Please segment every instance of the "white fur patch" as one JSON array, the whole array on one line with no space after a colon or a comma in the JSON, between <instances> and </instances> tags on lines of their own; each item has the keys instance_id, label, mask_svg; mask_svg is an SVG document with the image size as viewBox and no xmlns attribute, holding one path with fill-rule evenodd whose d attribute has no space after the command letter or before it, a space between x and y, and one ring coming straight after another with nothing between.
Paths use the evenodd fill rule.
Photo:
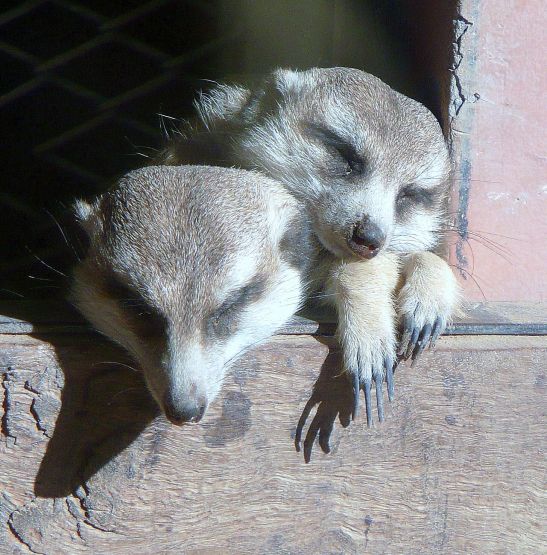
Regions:
<instances>
[{"instance_id":1,"label":"white fur patch","mask_svg":"<svg viewBox=\"0 0 547 555\"><path fill-rule=\"evenodd\" d=\"M246 308L239 324L239 331L229 340L224 353L225 361L229 360L240 352L249 348L267 339L289 320L300 307L304 299L304 287L300 273L288 265L282 265L280 271L272 278L270 287L264 292L262 297L254 302Z\"/></svg>"}]
</instances>

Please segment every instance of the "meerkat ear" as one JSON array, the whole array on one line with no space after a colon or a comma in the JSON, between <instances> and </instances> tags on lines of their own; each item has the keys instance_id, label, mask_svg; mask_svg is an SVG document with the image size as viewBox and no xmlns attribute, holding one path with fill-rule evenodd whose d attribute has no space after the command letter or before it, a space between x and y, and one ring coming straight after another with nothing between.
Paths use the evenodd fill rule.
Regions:
<instances>
[{"instance_id":1,"label":"meerkat ear","mask_svg":"<svg viewBox=\"0 0 547 555\"><path fill-rule=\"evenodd\" d=\"M288 69L280 68L275 70L273 74L275 84L277 88L283 96L286 96L299 91L301 89L303 82L303 73L299 71Z\"/></svg>"},{"instance_id":2,"label":"meerkat ear","mask_svg":"<svg viewBox=\"0 0 547 555\"><path fill-rule=\"evenodd\" d=\"M250 94L241 112L240 119L242 123L249 125L260 121L269 116L274 116L285 103L287 99L293 94L299 91L302 81L302 73L288 69L277 69L265 78L260 86Z\"/></svg>"},{"instance_id":3,"label":"meerkat ear","mask_svg":"<svg viewBox=\"0 0 547 555\"><path fill-rule=\"evenodd\" d=\"M240 86L219 84L208 92L200 94L199 98L194 101L194 106L200 118L207 128L211 130L221 125L237 121L251 96L251 92L247 89Z\"/></svg>"},{"instance_id":4,"label":"meerkat ear","mask_svg":"<svg viewBox=\"0 0 547 555\"><path fill-rule=\"evenodd\" d=\"M97 209L99 205L99 201L97 199L95 202L91 203L81 199L77 199L73 204L73 211L77 221L85 232L88 238L91 239L102 227L102 223L97 214Z\"/></svg>"}]
</instances>

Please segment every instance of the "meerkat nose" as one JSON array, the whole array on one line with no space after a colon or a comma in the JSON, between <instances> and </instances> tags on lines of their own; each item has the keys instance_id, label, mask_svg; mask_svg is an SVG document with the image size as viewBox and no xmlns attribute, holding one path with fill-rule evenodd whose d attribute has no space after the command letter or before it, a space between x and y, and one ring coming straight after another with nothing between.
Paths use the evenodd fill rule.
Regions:
<instances>
[{"instance_id":1,"label":"meerkat nose","mask_svg":"<svg viewBox=\"0 0 547 555\"><path fill-rule=\"evenodd\" d=\"M175 398L169 391L164 395L163 407L166 418L172 423L179 426L185 423L191 422L196 423L201 420L207 407L207 403L204 397L199 397L195 399L189 398L182 396Z\"/></svg>"},{"instance_id":2,"label":"meerkat nose","mask_svg":"<svg viewBox=\"0 0 547 555\"><path fill-rule=\"evenodd\" d=\"M360 256L369 259L377 255L385 242L386 236L379 226L365 217L353 227L352 233L348 240L348 244L353 251Z\"/></svg>"}]
</instances>

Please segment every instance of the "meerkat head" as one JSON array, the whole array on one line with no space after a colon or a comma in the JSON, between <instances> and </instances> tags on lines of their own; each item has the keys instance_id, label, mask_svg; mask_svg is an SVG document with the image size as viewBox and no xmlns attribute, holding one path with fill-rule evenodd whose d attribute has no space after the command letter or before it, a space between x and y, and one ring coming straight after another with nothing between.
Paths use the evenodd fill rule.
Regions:
<instances>
[{"instance_id":1,"label":"meerkat head","mask_svg":"<svg viewBox=\"0 0 547 555\"><path fill-rule=\"evenodd\" d=\"M260 175L242 170L200 167L164 167L147 168L129 173L115 187L90 204L81 201L75 204L77 216L89 236L90 244L86 258L75 268L71 300L98 330L127 349L143 370L149 389L169 419L176 424L200 420L206 408L219 392L226 370L247 349L268 337L297 310L304 295L302 273L292 248L301 249L306 240L305 230L294 234L299 215L295 201L280 185Z\"/></svg>"},{"instance_id":2,"label":"meerkat head","mask_svg":"<svg viewBox=\"0 0 547 555\"><path fill-rule=\"evenodd\" d=\"M198 104L198 110L209 129L229 130L235 147L235 154L242 165L261 169L284 183L293 194L307 204L317 235L325 247L336 255L371 258L383 249L406 252L430 249L437 243L443 219L450 167L448 151L438 122L424 106L398 93L378 79L359 70L345 68L315 69L304 71L277 70L254 92L237 87L221 86L202 97Z\"/></svg>"}]
</instances>

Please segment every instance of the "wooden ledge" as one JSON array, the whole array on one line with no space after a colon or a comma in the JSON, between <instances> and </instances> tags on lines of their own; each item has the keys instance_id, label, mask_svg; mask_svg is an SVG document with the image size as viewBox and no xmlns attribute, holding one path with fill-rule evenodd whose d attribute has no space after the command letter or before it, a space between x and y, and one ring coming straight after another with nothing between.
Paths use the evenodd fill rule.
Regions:
<instances>
[{"instance_id":1,"label":"wooden ledge","mask_svg":"<svg viewBox=\"0 0 547 555\"><path fill-rule=\"evenodd\" d=\"M447 329L444 335L547 335L547 303L476 302L467 304L464 317L456 319ZM37 333L42 334L87 333L93 330L76 310L67 303L60 301L22 301L0 301L0 334L26 334ZM333 312L328 310L314 310L295 317L285 326L278 331L277 335L299 335L330 336L334 334L336 326Z\"/></svg>"}]
</instances>

